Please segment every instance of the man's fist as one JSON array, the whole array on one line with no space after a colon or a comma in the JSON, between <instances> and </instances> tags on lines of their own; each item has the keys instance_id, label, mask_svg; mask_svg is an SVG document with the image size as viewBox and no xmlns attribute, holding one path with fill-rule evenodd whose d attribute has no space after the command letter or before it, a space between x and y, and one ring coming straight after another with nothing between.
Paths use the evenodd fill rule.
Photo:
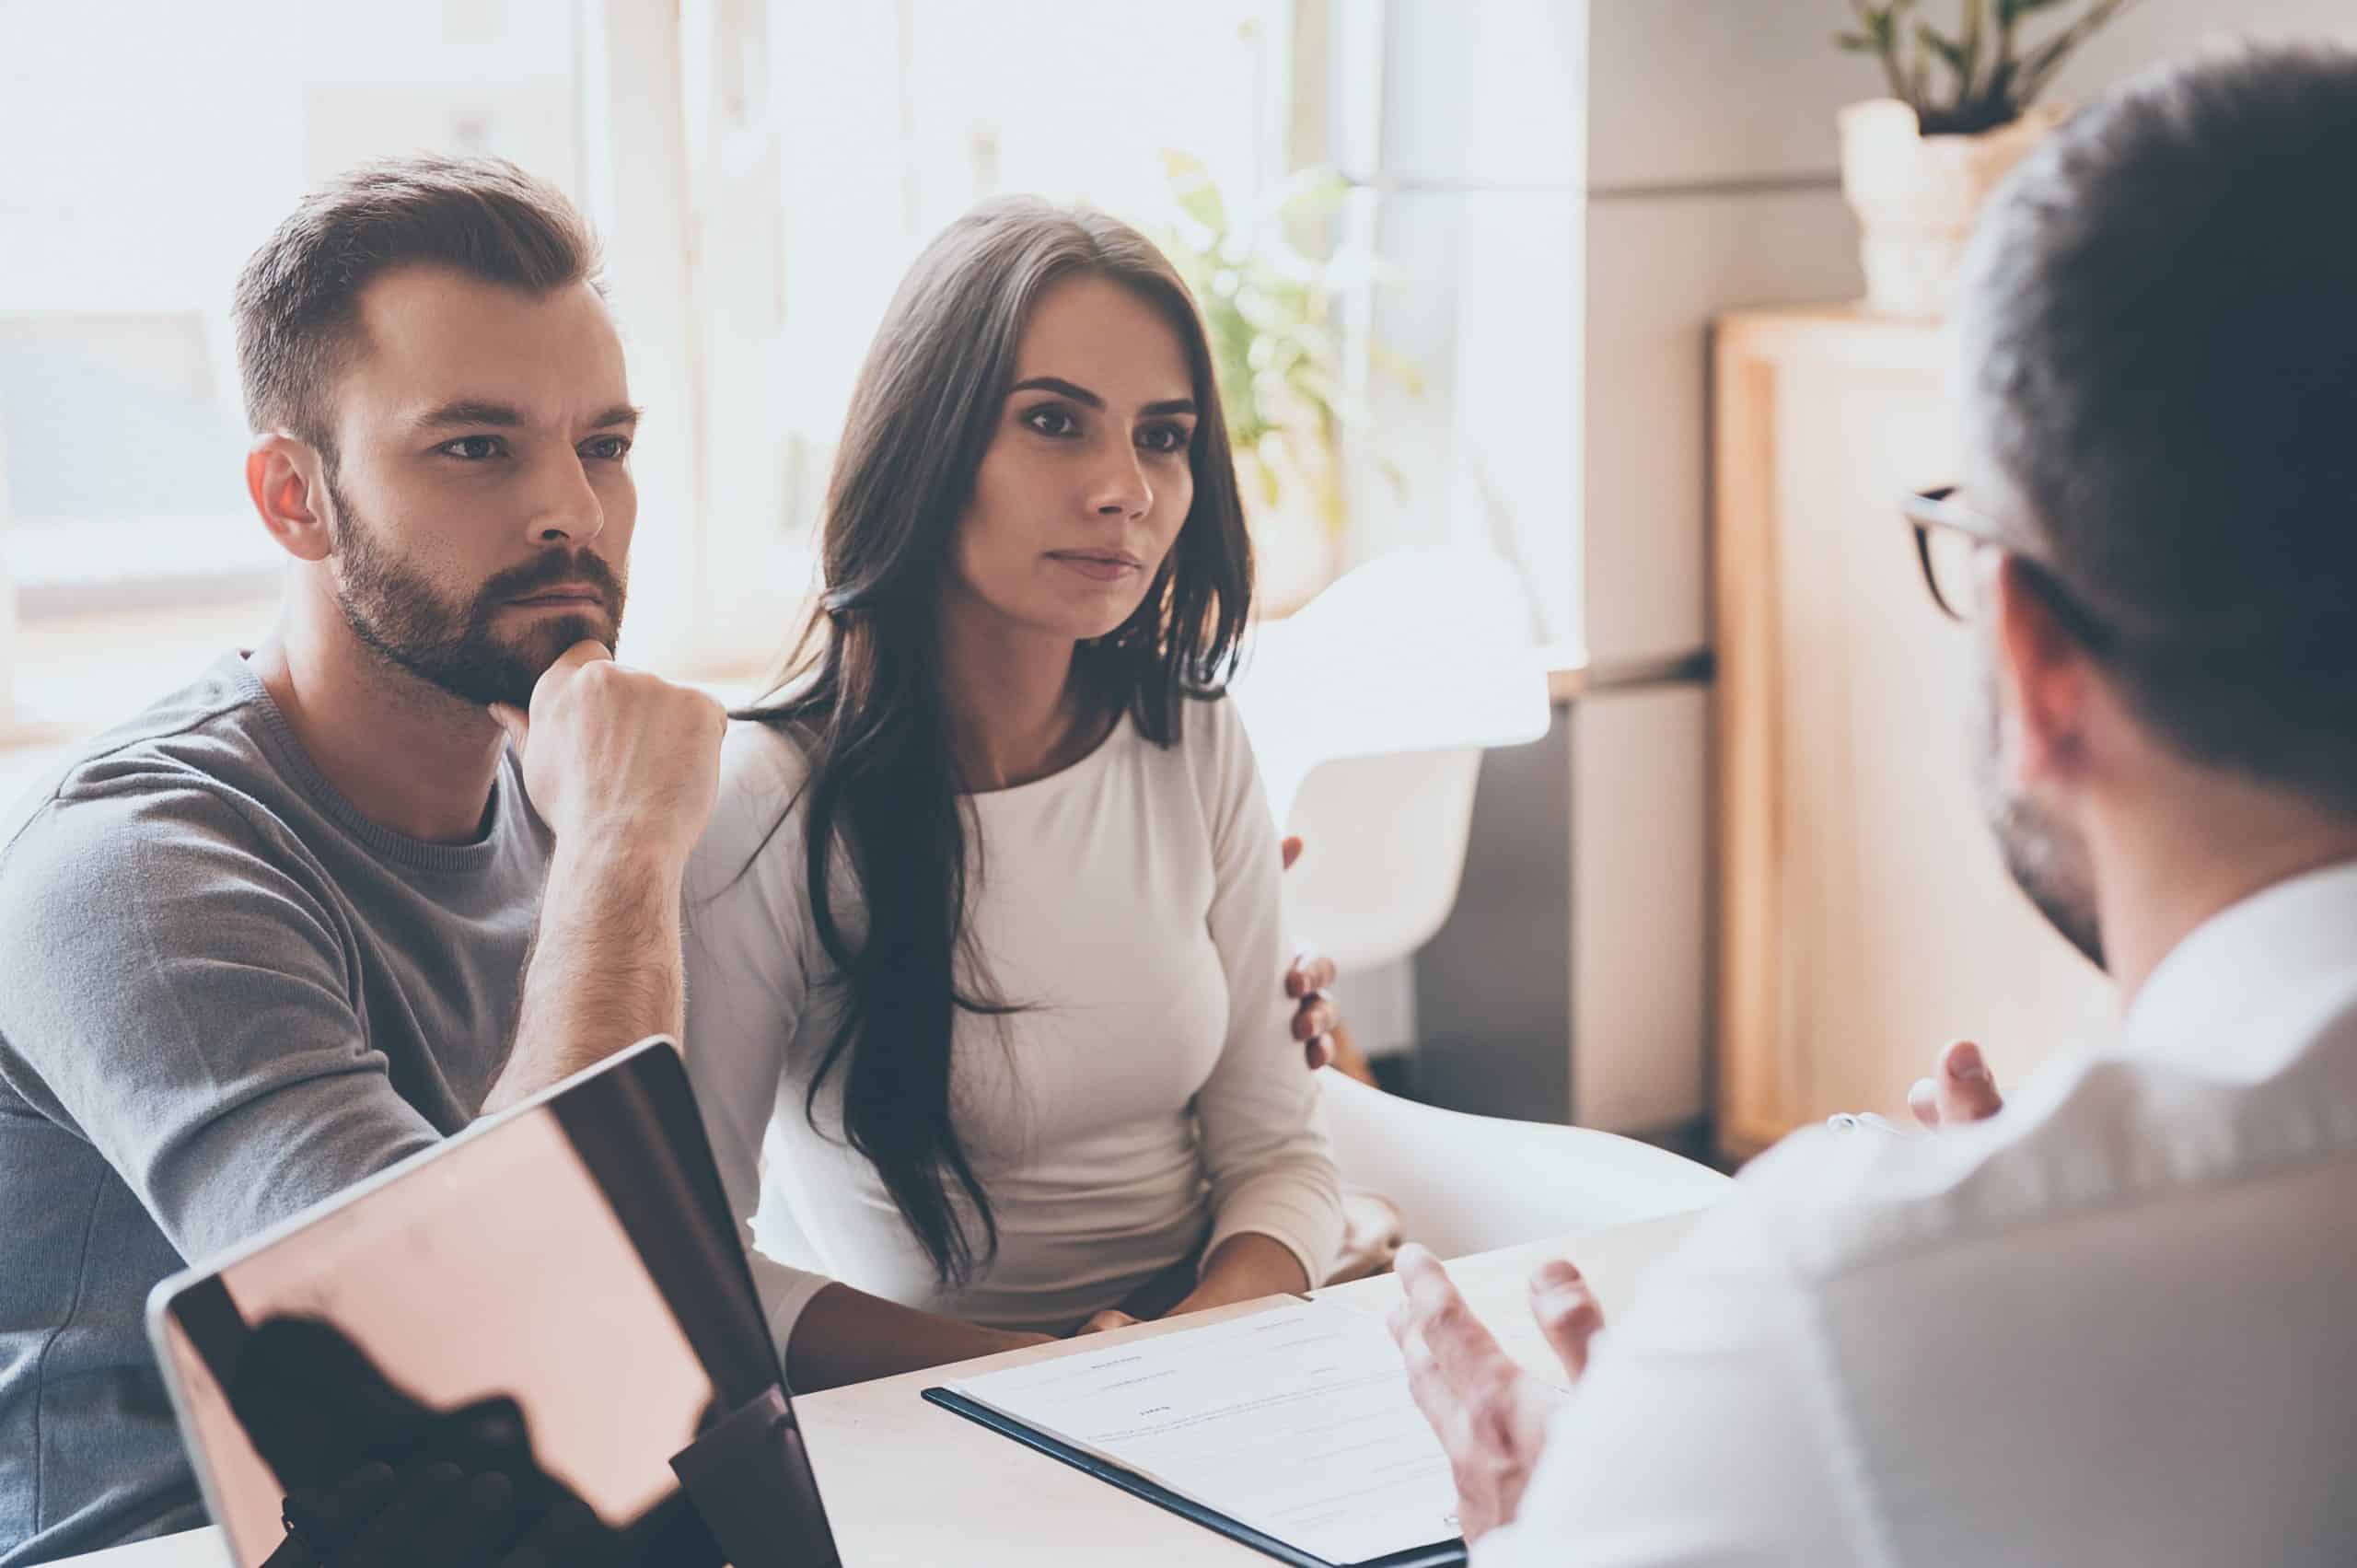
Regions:
<instances>
[{"instance_id":1,"label":"man's fist","mask_svg":"<svg viewBox=\"0 0 2357 1568\"><path fill-rule=\"evenodd\" d=\"M721 703L703 693L617 664L602 644L586 640L563 654L535 685L528 714L500 703L491 709L517 749L532 804L564 848L589 846L648 854L669 865L683 865L708 819L716 797L719 750L727 720Z\"/></svg>"}]
</instances>

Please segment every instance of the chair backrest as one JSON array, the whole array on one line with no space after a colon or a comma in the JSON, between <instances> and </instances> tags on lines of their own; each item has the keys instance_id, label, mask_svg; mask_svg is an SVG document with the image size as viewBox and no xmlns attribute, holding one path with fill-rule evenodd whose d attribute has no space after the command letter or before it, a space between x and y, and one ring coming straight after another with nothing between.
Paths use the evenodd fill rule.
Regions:
<instances>
[{"instance_id":1,"label":"chair backrest","mask_svg":"<svg viewBox=\"0 0 2357 1568\"><path fill-rule=\"evenodd\" d=\"M1453 909L1461 883L1480 756L1477 749L1351 757L1314 768L1298 791L1284 828L1311 847L1282 884L1286 929L1296 942L1312 945L1349 973L1408 957L1434 936Z\"/></svg>"},{"instance_id":2,"label":"chair backrest","mask_svg":"<svg viewBox=\"0 0 2357 1568\"><path fill-rule=\"evenodd\" d=\"M1399 552L1378 558L1345 575L1288 620L1258 627L1234 689L1280 821L1286 819L1296 791L1318 765L1353 758L1522 744L1543 737L1550 720L1544 671L1536 654L1526 595L1515 567L1497 556L1455 551Z\"/></svg>"},{"instance_id":3,"label":"chair backrest","mask_svg":"<svg viewBox=\"0 0 2357 1568\"><path fill-rule=\"evenodd\" d=\"M1287 621L1260 628L1235 691L1278 819L1312 847L1284 885L1288 928L1352 970L1406 956L1431 937L1452 909L1458 889L1481 749L1538 739L1550 722L1545 676L1535 653L1526 597L1517 572L1502 559L1469 552L1419 552L1383 556L1346 575Z\"/></svg>"},{"instance_id":4,"label":"chair backrest","mask_svg":"<svg viewBox=\"0 0 2357 1568\"><path fill-rule=\"evenodd\" d=\"M1468 1115L1387 1095L1328 1069L1318 1073L1324 1117L1342 1179L1383 1194L1400 1208L1408 1237L1446 1258L1556 1237L1592 1226L1628 1224L1690 1211L1720 1201L1733 1187L1730 1179L1691 1160L1641 1142L1595 1130Z\"/></svg>"}]
</instances>

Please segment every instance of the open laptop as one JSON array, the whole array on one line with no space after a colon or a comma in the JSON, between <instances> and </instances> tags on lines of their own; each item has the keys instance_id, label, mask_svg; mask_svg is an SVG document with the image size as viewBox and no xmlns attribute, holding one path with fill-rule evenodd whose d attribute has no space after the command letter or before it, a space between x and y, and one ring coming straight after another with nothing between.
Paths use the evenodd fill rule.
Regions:
<instances>
[{"instance_id":1,"label":"open laptop","mask_svg":"<svg viewBox=\"0 0 2357 1568\"><path fill-rule=\"evenodd\" d=\"M347 1481L374 1462L407 1478L435 1459L509 1478L506 1545L539 1535L552 1561L678 1567L807 1568L838 1561L720 1181L675 1047L656 1037L310 1210L230 1254L159 1283L149 1301L151 1334L204 1496L238 1568L260 1568Z\"/></svg>"}]
</instances>

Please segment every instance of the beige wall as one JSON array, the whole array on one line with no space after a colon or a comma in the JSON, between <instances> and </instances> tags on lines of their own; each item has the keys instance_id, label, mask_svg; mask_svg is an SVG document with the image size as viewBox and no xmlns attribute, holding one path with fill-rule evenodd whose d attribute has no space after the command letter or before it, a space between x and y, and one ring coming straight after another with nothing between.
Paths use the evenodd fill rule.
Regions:
<instances>
[{"instance_id":1,"label":"beige wall","mask_svg":"<svg viewBox=\"0 0 2357 1568\"><path fill-rule=\"evenodd\" d=\"M1585 107L1552 149L1500 151L1472 172L1508 183L1557 180L1569 204L1551 219L1573 238L1558 286L1576 310L1570 326L1541 335L1576 348L1571 429L1531 432L1504 411L1482 420L1537 455L1497 469L1549 617L1574 629L1598 664L1644 662L1707 648L1706 359L1709 321L1734 306L1851 298L1860 290L1855 225L1840 194L1833 113L1880 90L1874 64L1830 46L1843 9L1837 0L1591 0L1550 9L1556 24L1526 36L1511 56L1521 73L1550 74L1556 99ZM1571 1111L1581 1122L1640 1130L1701 1114L1708 1029L1707 691L1689 687L1594 699L1571 726L1571 852L1567 877ZM2127 75L2223 36L2357 38L2357 6L2345 0L2147 0L2096 40L2057 80L2056 98L2082 101ZM1475 827L1506 843L1552 842L1528 817L1559 800L1523 791ZM1470 926L1527 918L1518 904L1488 911L1469 883L1458 916ZM1418 1035L1466 1034L1464 1023L1420 1007ZM1563 1082L1559 1064L1533 1081Z\"/></svg>"}]
</instances>

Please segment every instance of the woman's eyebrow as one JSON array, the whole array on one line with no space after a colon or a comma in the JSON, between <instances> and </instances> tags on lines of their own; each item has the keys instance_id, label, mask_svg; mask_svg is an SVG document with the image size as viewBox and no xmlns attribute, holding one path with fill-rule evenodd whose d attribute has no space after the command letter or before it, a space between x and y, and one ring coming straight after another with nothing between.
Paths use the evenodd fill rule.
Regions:
<instances>
[{"instance_id":1,"label":"woman's eyebrow","mask_svg":"<svg viewBox=\"0 0 2357 1568\"><path fill-rule=\"evenodd\" d=\"M1010 389L1010 395L1028 390L1042 390L1054 393L1095 410L1102 411L1108 406L1102 397L1084 387L1058 377L1044 376L1027 378ZM1142 416L1150 417L1197 414L1197 405L1191 397L1161 401L1145 405L1139 411Z\"/></svg>"},{"instance_id":2,"label":"woman's eyebrow","mask_svg":"<svg viewBox=\"0 0 2357 1568\"><path fill-rule=\"evenodd\" d=\"M1107 406L1103 398L1083 387L1057 377L1042 376L1028 378L1015 384L1009 394L1035 389L1052 392L1100 412Z\"/></svg>"}]
</instances>

